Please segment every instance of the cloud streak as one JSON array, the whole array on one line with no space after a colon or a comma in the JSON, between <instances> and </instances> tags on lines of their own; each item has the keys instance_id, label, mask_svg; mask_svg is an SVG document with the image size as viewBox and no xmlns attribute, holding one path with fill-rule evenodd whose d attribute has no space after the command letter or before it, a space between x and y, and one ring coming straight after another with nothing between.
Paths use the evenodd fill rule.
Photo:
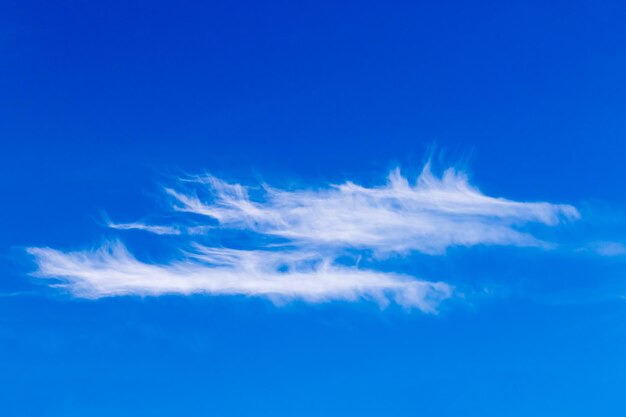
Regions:
<instances>
[{"instance_id":1,"label":"cloud streak","mask_svg":"<svg viewBox=\"0 0 626 417\"><path fill-rule=\"evenodd\" d=\"M208 225L182 226L180 225L153 225L140 222L120 223L116 223L108 221L107 227L118 230L135 230L149 232L158 235L200 235L205 234L215 228Z\"/></svg>"},{"instance_id":2,"label":"cloud streak","mask_svg":"<svg viewBox=\"0 0 626 417\"><path fill-rule=\"evenodd\" d=\"M588 246L593 251L602 256L611 257L626 256L626 245L620 242L606 241L599 241Z\"/></svg>"},{"instance_id":3,"label":"cloud streak","mask_svg":"<svg viewBox=\"0 0 626 417\"><path fill-rule=\"evenodd\" d=\"M159 235L181 235L181 228L174 226L150 225L138 222L124 223L115 223L109 222L107 226L110 228L120 230L139 230L148 232L153 233Z\"/></svg>"},{"instance_id":4,"label":"cloud streak","mask_svg":"<svg viewBox=\"0 0 626 417\"><path fill-rule=\"evenodd\" d=\"M487 196L469 184L466 175L453 169L448 169L440 179L434 176L427 165L413 185L397 169L390 173L385 185L369 188L350 182L318 190L284 190L263 186L261 197L251 199L247 188L239 184L229 184L213 176L195 177L186 181L196 186L186 192L169 188L165 191L175 200L175 210L207 216L225 227L244 229L291 240L301 245L310 245L370 249L380 253L415 251L431 254L442 254L447 248L455 246L472 246L480 244L524 246L546 246L545 242L520 229L531 222L554 226L562 222L576 219L580 216L574 206L541 202L519 202Z\"/></svg>"},{"instance_id":5,"label":"cloud streak","mask_svg":"<svg viewBox=\"0 0 626 417\"><path fill-rule=\"evenodd\" d=\"M194 252L188 253L185 259L167 264L151 264L138 261L121 243L112 243L93 251L64 252L48 248L30 248L29 253L34 256L39 267L38 276L44 278L55 278L61 281L52 285L68 289L75 296L89 298L128 295L196 294L262 296L277 302L292 300L303 300L308 302L371 300L384 306L391 301L406 307L415 308L434 314L439 303L452 295L453 288L446 283L421 281L405 275L373 271L338 265L331 260L313 253L295 252L250 251L207 247L196 245Z\"/></svg>"}]
</instances>

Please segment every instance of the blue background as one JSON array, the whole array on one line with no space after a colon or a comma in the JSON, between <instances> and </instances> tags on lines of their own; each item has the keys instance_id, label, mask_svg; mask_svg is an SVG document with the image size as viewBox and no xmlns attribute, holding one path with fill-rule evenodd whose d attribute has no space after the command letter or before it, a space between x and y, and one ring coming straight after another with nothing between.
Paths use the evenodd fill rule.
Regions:
<instances>
[{"instance_id":1,"label":"blue background","mask_svg":"<svg viewBox=\"0 0 626 417\"><path fill-rule=\"evenodd\" d=\"M590 240L624 240L626 197L626 6L621 2L342 2L30 1L0 0L0 296L0 410L6 416L240 416L245 415L360 416L401 415L476 416L623 416L626 412L626 314L623 258L604 258L573 249ZM22 248L37 245L77 250L119 235L101 226L101 209L119 221L131 221L155 210L160 182L179 172L208 171L239 180L265 179L278 185L321 184L349 179L368 184L380 182L389 168L399 165L415 174L434 145L440 159L469 169L473 181L487 194L515 199L573 203L582 210L583 220L558 232L565 249L546 253L530 249L483 248L455 249L443 258L417 256L396 262L400 270L477 289L487 286L499 290L447 304L438 317L367 304L288 305L278 308L266 301L231 297L118 298L95 301L74 300L45 288L27 275L34 267ZM128 238L141 252L143 237L132 233Z\"/></svg>"}]
</instances>

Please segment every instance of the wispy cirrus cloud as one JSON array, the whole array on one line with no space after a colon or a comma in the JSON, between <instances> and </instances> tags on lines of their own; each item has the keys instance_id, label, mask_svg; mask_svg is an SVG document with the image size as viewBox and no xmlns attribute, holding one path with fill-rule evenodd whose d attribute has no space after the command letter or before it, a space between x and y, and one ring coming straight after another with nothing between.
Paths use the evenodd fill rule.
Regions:
<instances>
[{"instance_id":1,"label":"wispy cirrus cloud","mask_svg":"<svg viewBox=\"0 0 626 417\"><path fill-rule=\"evenodd\" d=\"M440 179L434 176L427 166L413 184L397 170L390 172L386 184L378 187L367 188L351 182L315 190L282 190L263 185L261 197L251 199L247 188L240 184L230 184L212 176L194 177L185 181L196 185L188 192L169 188L165 191L175 199L175 209L210 217L224 227L233 227L288 239L302 245L314 245L371 249L380 253L415 251L431 254L441 254L451 246L471 246L480 244L524 246L542 246L546 243L520 229L528 223L538 223L553 227L563 221L578 219L579 213L573 206L540 202L519 202L487 196L469 184L466 174L449 168Z\"/></svg>"},{"instance_id":2,"label":"wispy cirrus cloud","mask_svg":"<svg viewBox=\"0 0 626 417\"><path fill-rule=\"evenodd\" d=\"M116 223L110 222L106 225L110 228L120 230L138 230L150 232L159 235L180 235L182 232L180 227L174 226L152 225L147 224L139 222L123 223Z\"/></svg>"},{"instance_id":3,"label":"wispy cirrus cloud","mask_svg":"<svg viewBox=\"0 0 626 417\"><path fill-rule=\"evenodd\" d=\"M196 235L205 234L211 231L214 227L207 225L184 226L180 225L156 225L139 222L121 223L110 222L107 222L107 227L118 230L135 230L148 232L159 235Z\"/></svg>"},{"instance_id":4,"label":"wispy cirrus cloud","mask_svg":"<svg viewBox=\"0 0 626 417\"><path fill-rule=\"evenodd\" d=\"M56 278L62 281L53 285L66 288L76 296L90 298L126 295L194 294L264 296L276 301L299 299L310 302L317 302L337 300L354 301L361 299L369 299L384 305L391 301L406 307L417 308L425 312L435 312L438 304L451 296L453 288L446 283L421 281L405 275L365 270L335 264L332 259L313 253L297 252L249 251L195 246L195 250L182 260L165 264L144 263L133 257L121 243L112 243L92 251L64 252L48 248L32 248L28 251L34 256L39 267L38 276L48 278Z\"/></svg>"},{"instance_id":5,"label":"wispy cirrus cloud","mask_svg":"<svg viewBox=\"0 0 626 417\"><path fill-rule=\"evenodd\" d=\"M163 263L140 261L120 243L111 243L95 250L69 252L48 248L32 248L28 250L38 265L38 277L55 279L50 284L63 287L78 297L94 298L120 295L203 294L259 296L281 301L297 299L312 302L369 299L384 305L390 302L434 313L440 302L454 295L454 287L443 282L432 282L401 274L376 270L376 263L368 270L336 261L342 256L371 253L382 255L393 253L403 255L413 251L439 256L453 246L500 245L548 247L547 243L524 229L531 223L551 226L577 219L580 215L573 206L543 202L519 202L486 195L470 184L465 173L449 168L441 177L434 176L427 164L420 176L412 183L397 170L392 171L384 184L374 187L364 187L351 182L319 188L285 190L263 185L256 187L228 183L209 175L188 177L164 191L170 196L173 210L189 216L184 225L152 225L141 222L119 223L108 221L108 227L119 230L142 230L159 236L178 235L176 251L185 255L180 259ZM233 228L263 238L239 250L199 244L207 233L213 242Z\"/></svg>"},{"instance_id":6,"label":"wispy cirrus cloud","mask_svg":"<svg viewBox=\"0 0 626 417\"><path fill-rule=\"evenodd\" d=\"M626 246L624 243L611 241L598 241L600 242L595 242L589 245L589 249L598 254L602 256L610 257L621 256L626 256Z\"/></svg>"}]
</instances>

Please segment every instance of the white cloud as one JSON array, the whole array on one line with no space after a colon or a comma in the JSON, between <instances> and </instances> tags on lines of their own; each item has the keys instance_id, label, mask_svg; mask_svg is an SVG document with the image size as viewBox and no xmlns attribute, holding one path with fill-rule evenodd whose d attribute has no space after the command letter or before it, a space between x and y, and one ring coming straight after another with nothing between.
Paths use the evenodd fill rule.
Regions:
<instances>
[{"instance_id":1,"label":"white cloud","mask_svg":"<svg viewBox=\"0 0 626 417\"><path fill-rule=\"evenodd\" d=\"M619 242L605 241L597 242L590 245L591 250L592 250L600 255L610 257L618 256L622 256L626 255L626 245Z\"/></svg>"},{"instance_id":2,"label":"white cloud","mask_svg":"<svg viewBox=\"0 0 626 417\"><path fill-rule=\"evenodd\" d=\"M47 248L29 248L38 266L37 276L53 279L51 285L64 287L76 296L91 298L125 295L191 294L238 295L266 297L276 301L299 299L310 302L369 299L384 305L390 302L434 313L439 303L453 295L453 288L446 283L424 281L405 275L342 265L335 260L342 254L369 251L379 255L417 251L431 255L443 254L448 247L485 244L544 247L548 245L524 229L531 222L553 227L562 222L576 219L580 216L574 206L541 202L521 202L487 196L469 183L465 174L449 168L440 178L433 175L428 164L413 185L395 169L389 174L386 184L369 188L350 182L319 189L282 190L264 185L255 189L238 184L230 184L211 176L200 176L182 179L178 187L164 190L171 196L176 211L195 215L180 219L182 224L152 225L141 222L115 223L106 219L109 227L120 230L141 230L160 235L179 235L182 249L192 247L181 259L167 263L142 262L129 253L121 243L108 244L97 250L68 252ZM247 250L207 247L195 243L210 231L212 241L222 241L228 228L249 232L252 239L243 239ZM280 239L255 239L256 234ZM198 222L198 214L211 220Z\"/></svg>"},{"instance_id":3,"label":"white cloud","mask_svg":"<svg viewBox=\"0 0 626 417\"><path fill-rule=\"evenodd\" d=\"M181 234L181 230L177 227L173 226L151 225L146 224L138 222L126 223L115 223L109 222L108 227L119 230L140 230L145 231L159 235L177 235Z\"/></svg>"},{"instance_id":4,"label":"white cloud","mask_svg":"<svg viewBox=\"0 0 626 417\"><path fill-rule=\"evenodd\" d=\"M313 253L294 251L285 252L252 250L248 251L219 248L212 248L196 245L194 251L181 260L165 264L152 264L141 262L131 255L121 243L112 243L94 251L64 252L48 248L31 248L27 251L35 257L39 269L36 275L43 278L55 278L61 281L52 285L66 288L76 296L90 298L127 295L194 294L262 296L278 301L299 299L310 302L320 302L336 300L354 301L361 299L372 300L384 305L391 301L406 307L417 308L425 312L434 313L439 303L452 295L453 287L441 282L426 282L404 275L366 270L334 264L332 260Z\"/></svg>"},{"instance_id":5,"label":"white cloud","mask_svg":"<svg viewBox=\"0 0 626 417\"><path fill-rule=\"evenodd\" d=\"M430 254L441 254L451 246L470 246L482 244L526 246L545 246L544 242L520 229L527 223L538 223L553 226L562 221L576 219L580 216L574 206L541 202L519 202L487 196L470 185L465 174L449 168L441 178L434 177L427 165L415 183L411 185L398 169L391 172L385 185L368 189L350 182L317 190L283 190L264 186L260 198L251 199L247 188L239 184L229 184L212 176L196 177L186 180L197 185L193 191L182 191L169 188L165 191L175 199L175 209L211 217L225 227L234 227L285 238L302 245L315 245L372 249L378 253L417 251Z\"/></svg>"},{"instance_id":6,"label":"white cloud","mask_svg":"<svg viewBox=\"0 0 626 417\"><path fill-rule=\"evenodd\" d=\"M107 222L107 227L118 230L137 230L144 231L159 235L180 235L184 234L189 235L196 235L205 234L214 228L208 225L183 226L177 225L170 226L168 225L152 225L139 222L121 223Z\"/></svg>"}]
</instances>

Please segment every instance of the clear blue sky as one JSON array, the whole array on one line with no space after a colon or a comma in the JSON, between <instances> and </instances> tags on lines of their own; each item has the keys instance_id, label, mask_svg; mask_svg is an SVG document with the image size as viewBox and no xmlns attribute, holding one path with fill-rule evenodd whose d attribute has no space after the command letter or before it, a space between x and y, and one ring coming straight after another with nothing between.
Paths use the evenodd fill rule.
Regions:
<instances>
[{"instance_id":1,"label":"clear blue sky","mask_svg":"<svg viewBox=\"0 0 626 417\"><path fill-rule=\"evenodd\" d=\"M626 10L622 2L267 2L60 1L4 0L0 2L0 394L0 414L10 416L563 416L622 416L626 415ZM385 200L387 172L399 166L412 184L431 155L435 191L448 190L440 175L454 165L451 191L436 208L422 186L410 189L417 200ZM206 173L250 187L250 200L267 218L226 207L222 218L207 216L223 182L188 184L188 179ZM213 261L190 259L181 254L198 243L215 250L265 251L256 262L237 254L226 269L233 279L222 284ZM304 288L293 289L289 268L268 258L296 257L306 250L315 258L296 268L308 272ZM451 291L425 308L420 297L405 301L413 284L439 282ZM350 181L368 188L373 194L352 199L331 186ZM264 181L285 192L285 205L275 202L257 186ZM477 215L467 194L455 194L468 175L473 197L485 199ZM277 295L249 278L261 273L279 281ZM203 207L191 207L165 189L203 197ZM360 283L370 271L385 289L380 293ZM356 285L340 290L346 271L354 274ZM194 276L198 278L198 290L181 291ZM318 255L333 263L330 272L318 265ZM415 225L421 221L436 229L428 234Z\"/></svg>"}]
</instances>

